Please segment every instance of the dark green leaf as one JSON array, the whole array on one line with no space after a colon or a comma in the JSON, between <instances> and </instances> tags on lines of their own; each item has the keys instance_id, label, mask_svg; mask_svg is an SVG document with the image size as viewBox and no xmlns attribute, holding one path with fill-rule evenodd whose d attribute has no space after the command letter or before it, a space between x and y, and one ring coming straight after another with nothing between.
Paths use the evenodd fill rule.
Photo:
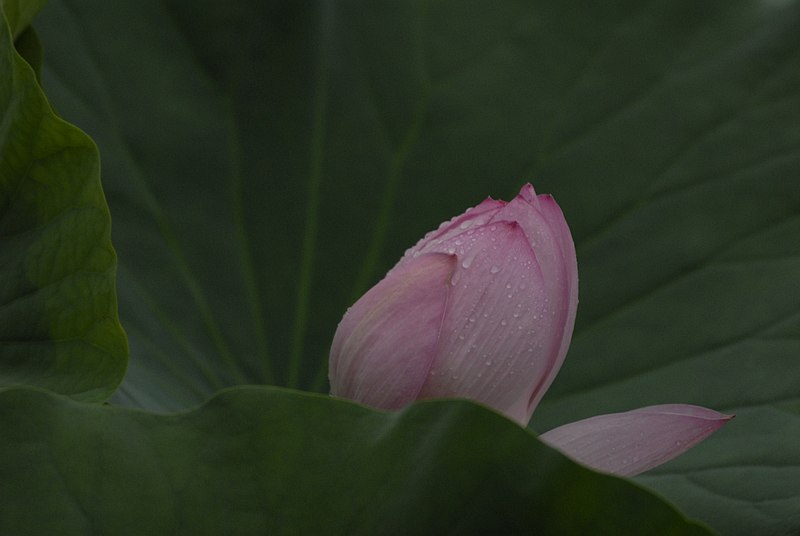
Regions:
<instances>
[{"instance_id":1,"label":"dark green leaf","mask_svg":"<svg viewBox=\"0 0 800 536\"><path fill-rule=\"evenodd\" d=\"M39 11L46 4L47 0L0 0L0 6L11 31L11 34L15 40L23 33Z\"/></svg>"},{"instance_id":2,"label":"dark green leaf","mask_svg":"<svg viewBox=\"0 0 800 536\"><path fill-rule=\"evenodd\" d=\"M37 35L33 27L27 27L14 42L15 47L18 53L32 68L36 74L37 79L40 77L43 60L43 51L42 44Z\"/></svg>"},{"instance_id":3,"label":"dark green leaf","mask_svg":"<svg viewBox=\"0 0 800 536\"><path fill-rule=\"evenodd\" d=\"M99 160L96 146L84 133L55 116L41 91L31 68L15 51L6 22L0 21L0 173L0 387L12 385L34 385L85 400L106 400L116 388L125 373L127 354L126 340L118 320L114 285L116 260L110 241L110 218L99 180Z\"/></svg>"},{"instance_id":4,"label":"dark green leaf","mask_svg":"<svg viewBox=\"0 0 800 536\"><path fill-rule=\"evenodd\" d=\"M281 389L244 387L225 391L198 410L182 414L159 416L132 410L79 404L41 392L18 390L0 393L0 425L5 439L0 443L0 531L4 534L134 534L202 535L237 534L415 535L420 534L631 534L700 535L709 533L631 482L585 470L537 441L530 433L506 419L468 402L433 402L417 405L399 414L378 413L350 403Z\"/></svg>"}]
</instances>

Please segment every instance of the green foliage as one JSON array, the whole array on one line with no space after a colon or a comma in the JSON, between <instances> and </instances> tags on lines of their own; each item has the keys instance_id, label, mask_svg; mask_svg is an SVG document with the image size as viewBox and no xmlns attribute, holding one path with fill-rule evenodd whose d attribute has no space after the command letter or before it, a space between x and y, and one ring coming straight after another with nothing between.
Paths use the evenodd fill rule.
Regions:
<instances>
[{"instance_id":1,"label":"green foliage","mask_svg":"<svg viewBox=\"0 0 800 536\"><path fill-rule=\"evenodd\" d=\"M162 417L134 410L78 404L40 392L21 390L0 393L0 415L23 412L27 418L5 421L0 456L3 484L0 488L0 530L3 534L116 535L167 534L182 535L255 534L398 535L421 534L590 534L637 535L647 533L700 536L709 533L698 525L686 523L672 508L629 482L583 469L534 439L532 435L507 419L467 402L427 402L397 414L380 413L320 395L253 386L225 391L195 411Z\"/></svg>"},{"instance_id":2,"label":"green foliage","mask_svg":"<svg viewBox=\"0 0 800 536\"><path fill-rule=\"evenodd\" d=\"M45 4L47 0L2 0L0 3L0 8L3 12L7 23L12 35L12 39L15 40L28 30L29 26L33 19Z\"/></svg>"},{"instance_id":3,"label":"green foliage","mask_svg":"<svg viewBox=\"0 0 800 536\"><path fill-rule=\"evenodd\" d=\"M12 44L8 27L3 23L0 27L0 112L2 116L0 123L0 326L0 387L19 384L37 386L85 400L103 401L113 393L124 375L127 359L127 344L117 317L115 282L116 257L110 241L110 217L100 184L98 151L93 142L83 133L55 116L40 89L30 66L18 56ZM33 15L17 8L17 20Z\"/></svg>"}]
</instances>

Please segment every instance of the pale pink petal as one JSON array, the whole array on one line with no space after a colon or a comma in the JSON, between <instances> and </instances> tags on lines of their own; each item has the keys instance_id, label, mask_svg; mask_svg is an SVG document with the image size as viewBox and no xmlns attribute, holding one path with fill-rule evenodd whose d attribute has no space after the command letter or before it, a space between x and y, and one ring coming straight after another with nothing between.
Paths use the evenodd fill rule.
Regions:
<instances>
[{"instance_id":1,"label":"pale pink petal","mask_svg":"<svg viewBox=\"0 0 800 536\"><path fill-rule=\"evenodd\" d=\"M525 409L530 392L550 367L548 362L553 356L550 350L553 318L546 314L546 289L541 272L526 237L518 223L504 221L480 226L441 244L444 249L453 248L458 260L453 281L454 287L445 317L436 360L419 397L464 397L479 401L500 411L523 425L530 417Z\"/></svg>"},{"instance_id":2,"label":"pale pink petal","mask_svg":"<svg viewBox=\"0 0 800 536\"><path fill-rule=\"evenodd\" d=\"M538 210L539 208L538 203L539 203L537 195L534 188L531 183L525 183L521 188L518 194L520 198L528 203Z\"/></svg>"},{"instance_id":3,"label":"pale pink petal","mask_svg":"<svg viewBox=\"0 0 800 536\"><path fill-rule=\"evenodd\" d=\"M704 408L690 405L672 404L646 407L632 411L598 416L564 425L541 435L540 439L578 461L597 470L624 476L633 476L669 461L699 443L734 417Z\"/></svg>"},{"instance_id":4,"label":"pale pink petal","mask_svg":"<svg viewBox=\"0 0 800 536\"><path fill-rule=\"evenodd\" d=\"M563 361L571 339L577 305L577 264L574 247L561 211L550 196L536 196L532 186L526 183L515 198L493 215L492 222L517 221L525 234L542 273L545 291L543 316L548 319L550 337L541 353L547 356L544 360L547 366L537 378L538 383L531 389L529 398L517 401L523 406L516 411L527 415L526 422L557 374Z\"/></svg>"},{"instance_id":5,"label":"pale pink petal","mask_svg":"<svg viewBox=\"0 0 800 536\"><path fill-rule=\"evenodd\" d=\"M488 221L496 211L505 206L506 202L487 198L478 205L467 210L462 214L442 223L436 230L428 233L413 246L407 250L395 268L424 253L433 252L446 252L442 246L444 242L451 241L457 236L465 233L471 228L477 227Z\"/></svg>"},{"instance_id":6,"label":"pale pink petal","mask_svg":"<svg viewBox=\"0 0 800 536\"><path fill-rule=\"evenodd\" d=\"M552 366L550 371L545 375L529 401L528 413L529 417L555 378L563 363L571 342L578 303L578 277L577 260L575 248L570 231L560 208L551 195L538 196L540 210L550 228L555 234L558 248L564 268L565 287L560 287L557 298L563 306L558 312L559 321L556 325L560 331L560 336L555 337L560 340L557 352L557 357L551 361Z\"/></svg>"},{"instance_id":7,"label":"pale pink petal","mask_svg":"<svg viewBox=\"0 0 800 536\"><path fill-rule=\"evenodd\" d=\"M416 398L427 376L435 353L443 316L452 286L450 282L456 261L455 256L435 253L421 256L396 269L370 290L349 309L338 326L332 345L330 357L331 395L349 398L371 406L386 409L399 409Z\"/></svg>"}]
</instances>

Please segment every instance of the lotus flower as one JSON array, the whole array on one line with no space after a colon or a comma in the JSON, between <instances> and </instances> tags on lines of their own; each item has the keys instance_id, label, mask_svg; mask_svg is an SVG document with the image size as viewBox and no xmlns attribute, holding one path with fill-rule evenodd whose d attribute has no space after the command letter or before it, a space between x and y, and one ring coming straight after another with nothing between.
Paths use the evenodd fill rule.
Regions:
<instances>
[{"instance_id":1,"label":"lotus flower","mask_svg":"<svg viewBox=\"0 0 800 536\"><path fill-rule=\"evenodd\" d=\"M489 198L430 232L404 255L386 277L366 293L346 312L335 334L330 355L331 394L382 409L397 410L418 399L457 397L472 399L494 409L525 426L559 370L570 343L577 306L578 284L576 256L571 234L561 211L551 195L538 195L528 183L510 203ZM668 405L597 417L572 423L543 434L541 439L585 464L604 471L626 475L636 474L677 456L721 427L731 417L696 406Z\"/></svg>"}]
</instances>

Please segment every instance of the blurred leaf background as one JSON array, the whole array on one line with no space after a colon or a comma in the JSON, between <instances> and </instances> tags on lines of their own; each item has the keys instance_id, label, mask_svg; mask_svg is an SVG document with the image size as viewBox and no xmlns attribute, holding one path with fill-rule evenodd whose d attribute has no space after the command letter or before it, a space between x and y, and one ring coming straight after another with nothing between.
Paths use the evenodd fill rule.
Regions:
<instances>
[{"instance_id":1,"label":"blurred leaf background","mask_svg":"<svg viewBox=\"0 0 800 536\"><path fill-rule=\"evenodd\" d=\"M688 454L637 479L724 534L785 534L800 531L800 36L800 5L791 1L621 1L600 3L541 1L254 1L221 2L51 0L34 22L45 51L41 82L56 111L91 135L100 149L103 185L113 219L112 239L119 258L117 285L120 317L130 343L129 369L111 403L164 413L194 407L225 386L266 383L326 393L326 352L342 312L428 230L487 196L509 199L526 180L558 199L577 245L581 291L575 337L565 365L530 425L537 432L590 415L670 402L695 403L738 415L731 424Z\"/></svg>"}]
</instances>

